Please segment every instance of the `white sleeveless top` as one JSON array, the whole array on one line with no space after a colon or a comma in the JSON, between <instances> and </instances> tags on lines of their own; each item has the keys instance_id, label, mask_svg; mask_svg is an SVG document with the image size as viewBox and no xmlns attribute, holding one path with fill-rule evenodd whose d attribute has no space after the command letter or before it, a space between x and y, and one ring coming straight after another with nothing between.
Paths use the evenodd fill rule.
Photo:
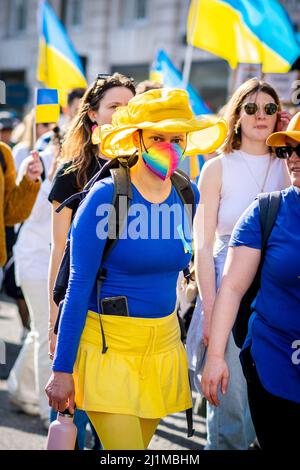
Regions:
<instances>
[{"instance_id":1,"label":"white sleeveless top","mask_svg":"<svg viewBox=\"0 0 300 470\"><path fill-rule=\"evenodd\" d=\"M235 225L239 218L249 205L252 203L259 193L281 190L289 186L290 182L285 163L286 162L268 154L259 156L248 154L240 150L236 150L228 154L224 154L220 155L222 167L222 181L217 228L217 236L230 235Z\"/></svg>"}]
</instances>

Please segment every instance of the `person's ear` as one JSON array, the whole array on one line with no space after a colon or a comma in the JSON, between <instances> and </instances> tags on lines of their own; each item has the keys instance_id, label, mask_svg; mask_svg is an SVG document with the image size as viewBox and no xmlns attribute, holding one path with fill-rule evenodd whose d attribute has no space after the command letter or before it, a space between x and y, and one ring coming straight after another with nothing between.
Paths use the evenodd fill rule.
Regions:
<instances>
[{"instance_id":1,"label":"person's ear","mask_svg":"<svg viewBox=\"0 0 300 470\"><path fill-rule=\"evenodd\" d=\"M138 130L133 133L132 138L133 142L137 149L138 148L140 147L140 137L139 132Z\"/></svg>"},{"instance_id":2,"label":"person's ear","mask_svg":"<svg viewBox=\"0 0 300 470\"><path fill-rule=\"evenodd\" d=\"M94 111L90 109L87 113L89 118L93 123L97 124L96 114L95 111Z\"/></svg>"}]
</instances>

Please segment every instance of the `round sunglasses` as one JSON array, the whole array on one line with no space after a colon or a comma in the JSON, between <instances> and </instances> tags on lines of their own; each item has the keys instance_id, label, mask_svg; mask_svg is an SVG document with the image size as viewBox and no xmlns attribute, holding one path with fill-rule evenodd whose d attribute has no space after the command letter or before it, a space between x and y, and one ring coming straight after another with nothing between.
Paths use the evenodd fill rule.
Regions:
<instances>
[{"instance_id":1,"label":"round sunglasses","mask_svg":"<svg viewBox=\"0 0 300 470\"><path fill-rule=\"evenodd\" d=\"M249 102L242 105L242 107L247 115L253 115L258 111L259 107L256 102ZM279 106L275 103L267 103L262 106L266 115L273 115L277 113L278 111Z\"/></svg>"},{"instance_id":2,"label":"round sunglasses","mask_svg":"<svg viewBox=\"0 0 300 470\"><path fill-rule=\"evenodd\" d=\"M300 158L300 144L295 147L289 146L274 147L276 157L280 158L281 159L290 159L294 151L296 153L298 158Z\"/></svg>"}]
</instances>

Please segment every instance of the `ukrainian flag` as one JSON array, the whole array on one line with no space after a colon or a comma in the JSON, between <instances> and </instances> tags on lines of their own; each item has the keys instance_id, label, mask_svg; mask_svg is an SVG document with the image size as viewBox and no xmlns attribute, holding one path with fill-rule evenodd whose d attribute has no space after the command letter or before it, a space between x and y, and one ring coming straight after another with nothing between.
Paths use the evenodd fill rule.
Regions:
<instances>
[{"instance_id":1,"label":"ukrainian flag","mask_svg":"<svg viewBox=\"0 0 300 470\"><path fill-rule=\"evenodd\" d=\"M263 73L287 73L300 56L300 47L294 29L287 13L277 0L192 0L189 12L187 37L188 43L208 51L227 60L232 68L236 68L239 63L249 63L262 64Z\"/></svg>"},{"instance_id":2,"label":"ukrainian flag","mask_svg":"<svg viewBox=\"0 0 300 470\"><path fill-rule=\"evenodd\" d=\"M40 33L38 65L37 70L37 79L42 82L48 87L57 89L59 92L59 101L63 107L66 103L67 93L73 88L80 87L85 88L87 84L81 62L66 32L64 27L47 1L40 2L39 17L39 29Z\"/></svg>"},{"instance_id":3,"label":"ukrainian flag","mask_svg":"<svg viewBox=\"0 0 300 470\"><path fill-rule=\"evenodd\" d=\"M55 123L59 120L60 112L60 107L58 97L58 91L55 89L36 89L36 123Z\"/></svg>"}]
</instances>

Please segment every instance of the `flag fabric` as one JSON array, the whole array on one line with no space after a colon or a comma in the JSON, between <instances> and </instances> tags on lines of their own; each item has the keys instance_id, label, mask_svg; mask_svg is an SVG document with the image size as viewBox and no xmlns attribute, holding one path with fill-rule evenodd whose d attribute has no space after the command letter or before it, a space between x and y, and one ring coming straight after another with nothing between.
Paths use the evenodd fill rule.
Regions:
<instances>
[{"instance_id":1,"label":"flag fabric","mask_svg":"<svg viewBox=\"0 0 300 470\"><path fill-rule=\"evenodd\" d=\"M185 88L183 81L182 74L173 64L167 55L163 50L159 50L150 72L150 79L156 82L161 83L165 86L169 87L180 88L186 89L188 93L192 109L195 115L206 114L211 114L212 112L194 88L190 84Z\"/></svg>"},{"instance_id":2,"label":"flag fabric","mask_svg":"<svg viewBox=\"0 0 300 470\"><path fill-rule=\"evenodd\" d=\"M36 89L36 123L55 123L58 121L60 114L60 107L58 97L58 91L55 89Z\"/></svg>"},{"instance_id":3,"label":"flag fabric","mask_svg":"<svg viewBox=\"0 0 300 470\"><path fill-rule=\"evenodd\" d=\"M38 23L39 21L39 52L37 72L37 79L42 82L49 88L56 88L59 92L59 101L63 107L66 103L67 93L73 88L81 87L85 88L87 84L81 62L71 42L63 25L56 15L52 8L46 0L40 2Z\"/></svg>"},{"instance_id":4,"label":"flag fabric","mask_svg":"<svg viewBox=\"0 0 300 470\"><path fill-rule=\"evenodd\" d=\"M238 63L262 63L263 73L287 73L300 56L300 46L290 18L285 10L278 0L192 0L188 16L187 35L188 43L208 51L227 60L232 68L236 68Z\"/></svg>"}]
</instances>

